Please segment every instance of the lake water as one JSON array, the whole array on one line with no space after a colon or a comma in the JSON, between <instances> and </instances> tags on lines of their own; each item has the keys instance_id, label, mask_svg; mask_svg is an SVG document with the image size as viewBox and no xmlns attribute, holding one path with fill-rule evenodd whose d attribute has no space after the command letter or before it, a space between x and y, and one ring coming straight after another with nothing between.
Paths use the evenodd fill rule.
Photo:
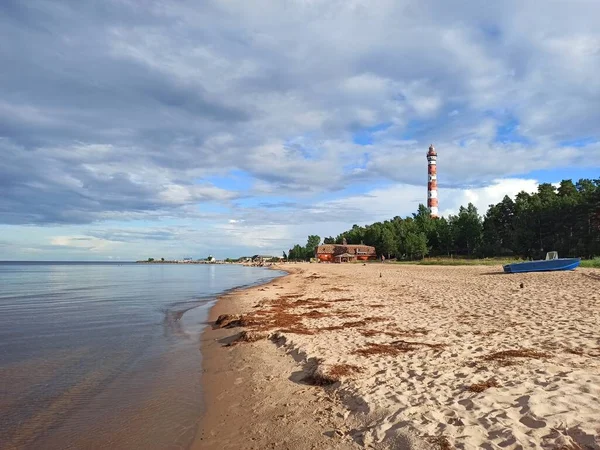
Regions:
<instances>
[{"instance_id":1,"label":"lake water","mask_svg":"<svg viewBox=\"0 0 600 450\"><path fill-rule=\"evenodd\" d=\"M201 355L199 349L199 336L216 295L235 287L265 282L282 274L264 269L230 265L186 265L75 263L0 263L0 448L63 449L102 448L121 449L186 449L193 439L201 412Z\"/></svg>"}]
</instances>

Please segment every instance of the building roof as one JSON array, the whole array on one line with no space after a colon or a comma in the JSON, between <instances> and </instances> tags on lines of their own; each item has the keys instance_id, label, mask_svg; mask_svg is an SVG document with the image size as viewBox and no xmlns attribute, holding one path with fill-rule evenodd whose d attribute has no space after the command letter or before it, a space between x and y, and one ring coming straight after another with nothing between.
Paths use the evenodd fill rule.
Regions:
<instances>
[{"instance_id":1,"label":"building roof","mask_svg":"<svg viewBox=\"0 0 600 450\"><path fill-rule=\"evenodd\" d=\"M358 254L365 255L376 255L375 247L359 244L361 245L326 244L317 247L316 254L332 254L336 256L342 254L347 253L353 255L353 256Z\"/></svg>"},{"instance_id":2,"label":"building roof","mask_svg":"<svg viewBox=\"0 0 600 450\"><path fill-rule=\"evenodd\" d=\"M353 258L357 255L354 254L345 253L337 255L336 254L335 258Z\"/></svg>"}]
</instances>

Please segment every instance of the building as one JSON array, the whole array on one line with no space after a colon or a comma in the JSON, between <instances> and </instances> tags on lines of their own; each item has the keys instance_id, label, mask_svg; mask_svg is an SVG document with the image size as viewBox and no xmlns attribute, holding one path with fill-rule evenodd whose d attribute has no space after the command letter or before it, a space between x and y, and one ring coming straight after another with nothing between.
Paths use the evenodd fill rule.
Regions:
<instances>
[{"instance_id":1,"label":"building","mask_svg":"<svg viewBox=\"0 0 600 450\"><path fill-rule=\"evenodd\" d=\"M359 261L376 260L377 258L375 247L359 244L361 245L337 244L324 244L317 247L316 252L316 257L319 262L340 262Z\"/></svg>"},{"instance_id":2,"label":"building","mask_svg":"<svg viewBox=\"0 0 600 450\"><path fill-rule=\"evenodd\" d=\"M428 186L427 205L430 211L431 217L438 218L438 202L437 179L437 153L432 143L427 154L428 168Z\"/></svg>"}]
</instances>

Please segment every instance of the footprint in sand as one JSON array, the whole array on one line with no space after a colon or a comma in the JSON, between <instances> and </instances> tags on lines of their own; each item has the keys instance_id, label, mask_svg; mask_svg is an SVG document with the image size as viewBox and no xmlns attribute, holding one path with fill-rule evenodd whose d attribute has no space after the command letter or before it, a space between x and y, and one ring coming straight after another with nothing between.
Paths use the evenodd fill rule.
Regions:
<instances>
[{"instance_id":1,"label":"footprint in sand","mask_svg":"<svg viewBox=\"0 0 600 450\"><path fill-rule=\"evenodd\" d=\"M526 426L530 428L536 429L546 427L546 422L542 420L538 420L531 416L527 415L520 419L520 422Z\"/></svg>"}]
</instances>

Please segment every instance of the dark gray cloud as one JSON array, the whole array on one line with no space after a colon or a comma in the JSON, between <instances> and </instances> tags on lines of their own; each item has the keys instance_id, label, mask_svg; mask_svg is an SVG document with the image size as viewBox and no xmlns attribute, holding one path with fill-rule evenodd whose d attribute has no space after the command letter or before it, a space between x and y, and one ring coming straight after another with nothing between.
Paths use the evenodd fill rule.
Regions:
<instances>
[{"instance_id":1,"label":"dark gray cloud","mask_svg":"<svg viewBox=\"0 0 600 450\"><path fill-rule=\"evenodd\" d=\"M237 198L236 194L205 184L194 184L184 180L174 185L171 180L164 178L160 170L145 168L140 172L136 167L135 158L123 154L123 159L113 147L76 146L66 149L28 149L0 142L3 146L2 160L0 164L0 186L3 194L0 198L0 215L4 223L12 224L27 223L33 224L52 223L85 223L108 218L112 215L125 219L130 215L152 211L166 216L174 210L206 201L226 202Z\"/></svg>"},{"instance_id":2,"label":"dark gray cloud","mask_svg":"<svg viewBox=\"0 0 600 450\"><path fill-rule=\"evenodd\" d=\"M281 202L262 201L260 208L306 210L295 198L342 190L350 183L368 184L381 180L418 185L424 183L424 151L432 140L440 150L441 183L449 187L482 186L494 179L538 169L600 163L597 124L600 120L600 80L596 75L600 56L600 37L595 20L600 8L595 2L555 2L545 6L546 14L529 4L513 1L484 6L473 0L455 6L441 0L413 1L343 2L208 1L124 0L89 1L7 0L0 3L0 224L62 224L194 215L204 203L223 205L242 196L291 198ZM251 183L242 190L211 185L204 178L236 169L244 172ZM373 133L372 143L364 147L353 142L353 134L384 123L389 127ZM516 123L520 140L499 142L496 131L510 121ZM585 148L560 146L561 141L589 138L593 142Z\"/></svg>"}]
</instances>

